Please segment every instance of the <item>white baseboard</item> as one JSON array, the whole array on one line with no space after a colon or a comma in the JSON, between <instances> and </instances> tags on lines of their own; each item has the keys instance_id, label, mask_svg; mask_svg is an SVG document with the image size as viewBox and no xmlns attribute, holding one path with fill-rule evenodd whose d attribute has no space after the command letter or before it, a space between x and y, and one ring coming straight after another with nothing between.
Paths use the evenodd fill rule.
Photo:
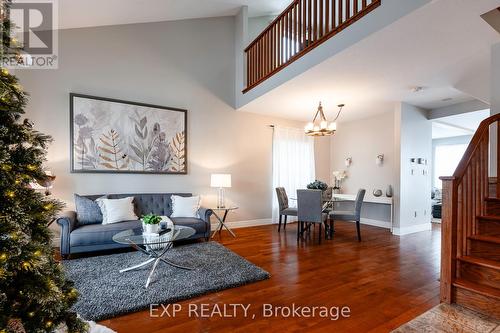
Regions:
<instances>
[{"instance_id":1,"label":"white baseboard","mask_svg":"<svg viewBox=\"0 0 500 333\"><path fill-rule=\"evenodd\" d=\"M387 229L391 229L391 223L387 221L375 220L376 219L361 218L360 223L361 221L361 224L373 226ZM349 222L355 223L355 221L346 221Z\"/></svg>"},{"instance_id":2,"label":"white baseboard","mask_svg":"<svg viewBox=\"0 0 500 333\"><path fill-rule=\"evenodd\" d=\"M427 223L423 224L416 225L400 228L395 227L393 230L393 234L398 236L405 235L418 232L427 231L432 229L432 227L431 223Z\"/></svg>"},{"instance_id":3,"label":"white baseboard","mask_svg":"<svg viewBox=\"0 0 500 333\"><path fill-rule=\"evenodd\" d=\"M268 219L258 219L252 220L238 221L226 222L227 225L231 228L237 228L252 227L256 226L269 225L273 224L273 222L271 218L266 218ZM216 219L216 222L212 222L211 225L212 230L216 230L214 229L218 226L218 222Z\"/></svg>"},{"instance_id":4,"label":"white baseboard","mask_svg":"<svg viewBox=\"0 0 500 333\"><path fill-rule=\"evenodd\" d=\"M379 227L387 229L391 229L391 223L387 221L376 220L372 219L365 218L361 218L360 222L363 224Z\"/></svg>"},{"instance_id":5,"label":"white baseboard","mask_svg":"<svg viewBox=\"0 0 500 333\"><path fill-rule=\"evenodd\" d=\"M270 218L266 219L261 219L241 221L226 222L230 228L238 228L259 226L266 225L274 224L278 224L278 221L274 221ZM384 228L389 229L392 227L390 222L371 219L361 218L361 224ZM287 223L295 223L297 219L293 217L290 219L288 219ZM211 223L212 230L217 227L218 223Z\"/></svg>"}]
</instances>

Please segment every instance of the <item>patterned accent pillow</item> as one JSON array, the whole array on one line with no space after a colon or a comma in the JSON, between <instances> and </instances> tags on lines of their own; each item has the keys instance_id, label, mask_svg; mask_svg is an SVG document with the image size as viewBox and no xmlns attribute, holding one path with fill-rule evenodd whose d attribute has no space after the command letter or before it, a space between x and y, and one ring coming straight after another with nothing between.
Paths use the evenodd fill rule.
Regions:
<instances>
[{"instance_id":1,"label":"patterned accent pillow","mask_svg":"<svg viewBox=\"0 0 500 333\"><path fill-rule=\"evenodd\" d=\"M76 194L74 195L77 217L78 225L99 224L103 222L103 216L100 208L96 201ZM107 198L107 195L99 198Z\"/></svg>"}]
</instances>

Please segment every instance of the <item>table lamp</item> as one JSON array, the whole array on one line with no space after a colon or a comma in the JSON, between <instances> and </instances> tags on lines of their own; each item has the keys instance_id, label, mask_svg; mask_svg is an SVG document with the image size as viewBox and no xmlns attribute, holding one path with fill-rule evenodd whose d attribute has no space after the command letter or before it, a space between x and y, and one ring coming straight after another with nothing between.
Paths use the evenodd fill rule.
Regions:
<instances>
[{"instance_id":1,"label":"table lamp","mask_svg":"<svg viewBox=\"0 0 500 333\"><path fill-rule=\"evenodd\" d=\"M217 208L225 208L224 188L230 188L231 186L231 174L211 174L211 187L218 188Z\"/></svg>"}]
</instances>

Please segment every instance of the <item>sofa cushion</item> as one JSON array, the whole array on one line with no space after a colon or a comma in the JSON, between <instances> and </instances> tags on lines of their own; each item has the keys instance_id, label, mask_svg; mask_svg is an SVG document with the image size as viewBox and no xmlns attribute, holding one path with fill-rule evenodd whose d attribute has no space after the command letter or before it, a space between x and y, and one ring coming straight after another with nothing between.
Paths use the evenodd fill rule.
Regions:
<instances>
[{"instance_id":1,"label":"sofa cushion","mask_svg":"<svg viewBox=\"0 0 500 333\"><path fill-rule=\"evenodd\" d=\"M142 222L139 220L133 220L131 221L126 221L117 223L102 225L104 224L93 224L80 226L71 232L70 243L71 246L89 246L99 244L113 244L112 236L124 230L137 228L142 226Z\"/></svg>"},{"instance_id":2,"label":"sofa cushion","mask_svg":"<svg viewBox=\"0 0 500 333\"><path fill-rule=\"evenodd\" d=\"M171 219L175 225L185 226L190 227L196 230L196 234L202 234L206 232L207 232L207 223L202 220L202 219L186 217L174 217L176 218L171 218Z\"/></svg>"},{"instance_id":3,"label":"sofa cushion","mask_svg":"<svg viewBox=\"0 0 500 333\"><path fill-rule=\"evenodd\" d=\"M134 197L128 197L120 199L98 199L96 200L101 210L103 216L103 220L102 224L107 224L118 223L122 221L138 220L139 219L134 212L134 207L133 203Z\"/></svg>"},{"instance_id":4,"label":"sofa cushion","mask_svg":"<svg viewBox=\"0 0 500 333\"><path fill-rule=\"evenodd\" d=\"M78 195L79 194L74 194L75 205L77 214L77 225L100 224L103 220L103 216L100 207L96 201L86 197ZM106 198L106 196L103 196L99 198Z\"/></svg>"}]
</instances>

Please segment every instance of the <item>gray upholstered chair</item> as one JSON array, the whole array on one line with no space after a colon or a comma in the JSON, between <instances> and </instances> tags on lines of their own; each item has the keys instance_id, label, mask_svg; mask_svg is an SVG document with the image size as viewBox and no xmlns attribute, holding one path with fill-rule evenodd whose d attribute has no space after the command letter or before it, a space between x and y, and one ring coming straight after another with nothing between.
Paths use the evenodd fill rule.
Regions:
<instances>
[{"instance_id":1,"label":"gray upholstered chair","mask_svg":"<svg viewBox=\"0 0 500 333\"><path fill-rule=\"evenodd\" d=\"M361 209L363 201L366 191L365 189L360 189L357 194L356 199L354 205L354 211L338 211L334 210L330 212L329 217L329 224L330 222L329 231L330 237L334 236L333 235L334 229L334 221L338 220L347 221L355 221L357 230L358 241L361 241L360 224Z\"/></svg>"},{"instance_id":2,"label":"gray upholstered chair","mask_svg":"<svg viewBox=\"0 0 500 333\"><path fill-rule=\"evenodd\" d=\"M297 241L305 232L309 232L312 225L319 224L319 241L321 241L321 233L323 222L324 224L328 216L323 211L322 190L297 190L298 210L298 222Z\"/></svg>"},{"instance_id":3,"label":"gray upholstered chair","mask_svg":"<svg viewBox=\"0 0 500 333\"><path fill-rule=\"evenodd\" d=\"M278 231L280 231L283 216L284 218L284 229L286 229L287 217L288 216L297 216L297 208L291 208L289 207L288 198L285 188L281 187L277 187L276 190L279 206L279 224Z\"/></svg>"}]
</instances>

